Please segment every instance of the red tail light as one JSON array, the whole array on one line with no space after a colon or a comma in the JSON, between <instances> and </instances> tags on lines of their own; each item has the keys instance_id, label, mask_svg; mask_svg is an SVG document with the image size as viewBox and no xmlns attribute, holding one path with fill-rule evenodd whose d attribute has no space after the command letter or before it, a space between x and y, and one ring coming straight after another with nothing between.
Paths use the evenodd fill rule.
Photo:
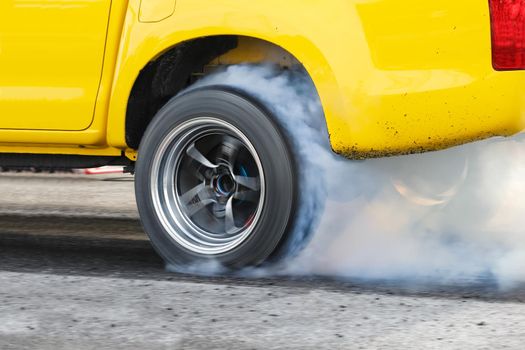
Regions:
<instances>
[{"instance_id":1,"label":"red tail light","mask_svg":"<svg viewBox=\"0 0 525 350\"><path fill-rule=\"evenodd\" d=\"M489 0L490 5L492 36L492 57L494 70L512 70L525 69L525 0Z\"/></svg>"}]
</instances>

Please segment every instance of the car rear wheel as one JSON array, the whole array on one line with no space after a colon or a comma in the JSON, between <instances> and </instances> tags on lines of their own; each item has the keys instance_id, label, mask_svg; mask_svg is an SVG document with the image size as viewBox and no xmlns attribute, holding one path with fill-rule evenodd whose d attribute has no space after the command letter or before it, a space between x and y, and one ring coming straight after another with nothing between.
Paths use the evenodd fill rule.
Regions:
<instances>
[{"instance_id":1,"label":"car rear wheel","mask_svg":"<svg viewBox=\"0 0 525 350\"><path fill-rule=\"evenodd\" d=\"M224 87L211 86L190 91L169 101L158 113L148 127L140 145L136 169L136 197L142 223L154 247L167 262L179 266L215 260L224 265L236 268L259 264L271 256L276 256L289 238L293 229L299 202L297 178L295 172L296 161L289 143L274 117L269 111L245 93Z\"/></svg>"}]
</instances>

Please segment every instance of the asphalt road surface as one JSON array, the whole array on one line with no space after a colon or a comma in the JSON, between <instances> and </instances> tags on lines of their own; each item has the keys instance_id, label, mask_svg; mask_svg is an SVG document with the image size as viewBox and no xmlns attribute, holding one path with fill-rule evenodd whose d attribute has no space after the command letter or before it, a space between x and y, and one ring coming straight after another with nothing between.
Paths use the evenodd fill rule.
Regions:
<instances>
[{"instance_id":1,"label":"asphalt road surface","mask_svg":"<svg viewBox=\"0 0 525 350\"><path fill-rule=\"evenodd\" d=\"M502 292L489 281L480 280L451 285L437 285L426 283L408 285L400 282L345 280L310 277L242 278L234 276L210 277L167 272L162 262L152 250L140 226L134 201L132 176L39 175L23 174L0 174L0 349L419 349L523 349L525 345L525 287Z\"/></svg>"}]
</instances>

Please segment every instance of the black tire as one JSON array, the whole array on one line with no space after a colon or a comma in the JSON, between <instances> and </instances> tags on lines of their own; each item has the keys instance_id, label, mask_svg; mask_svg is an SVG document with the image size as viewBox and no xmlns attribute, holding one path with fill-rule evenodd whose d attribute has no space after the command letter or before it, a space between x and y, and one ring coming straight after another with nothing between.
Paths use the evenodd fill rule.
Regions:
<instances>
[{"instance_id":1,"label":"black tire","mask_svg":"<svg viewBox=\"0 0 525 350\"><path fill-rule=\"evenodd\" d=\"M170 100L157 114L148 127L141 141L136 168L135 187L137 204L142 224L154 247L167 263L182 266L214 260L227 267L236 268L260 264L271 256L283 256L294 229L299 205L298 185L299 178L296 172L296 157L283 131L272 114L259 103L245 93L227 87L209 86L187 92ZM189 135L193 132L200 137L215 137L221 133L210 127L209 135L202 131L202 135L187 126L207 128L203 124L218 121L227 128L231 126L243 134L232 136L241 138L244 134L255 151L263 174L260 182L258 207L246 222L250 224L250 232L240 243L225 251L212 251L214 240L210 245L210 251L202 252L196 240L202 237L190 232L195 226L194 219L185 213L197 201L201 213L191 215L206 215L206 222L225 220L224 228L227 220L220 217L209 219L212 207L223 205L214 203L202 209L204 200L199 197L186 204L188 196L179 193L181 180L188 170L187 156L191 147L195 148L200 139L196 138L192 143ZM158 206L164 200L169 201L170 190L163 189L169 176L171 167L166 163L170 160L178 164L173 167L174 179L174 206L181 209L173 220L163 214L167 210ZM219 167L209 170L196 161L195 169L199 166L196 177L210 176L208 188L217 191L219 180L228 176L213 174ZM165 155L167 144L172 144L177 155L171 158ZM218 203L222 198L223 192L214 194ZM222 154L210 150L206 157L212 154ZM189 145L182 146L185 136ZM236 152L247 152L238 146ZM208 180L199 178L196 182L202 181L207 184ZM225 148L223 139L218 147ZM231 177L237 179L233 169ZM242 211L249 205L243 203ZM168 174L160 180L160 174ZM183 230L174 232L173 227ZM179 152L177 147L186 151ZM253 223L254 215L258 219ZM231 130L225 129L224 134ZM243 187L237 184L235 188ZM235 221L233 227L237 228Z\"/></svg>"}]
</instances>

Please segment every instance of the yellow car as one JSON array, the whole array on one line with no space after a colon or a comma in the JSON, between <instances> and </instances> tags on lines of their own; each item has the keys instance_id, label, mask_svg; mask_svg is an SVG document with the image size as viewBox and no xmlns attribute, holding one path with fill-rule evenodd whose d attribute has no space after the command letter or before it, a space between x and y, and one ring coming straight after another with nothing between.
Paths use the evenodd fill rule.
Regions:
<instances>
[{"instance_id":1,"label":"yellow car","mask_svg":"<svg viewBox=\"0 0 525 350\"><path fill-rule=\"evenodd\" d=\"M136 174L137 201L143 225L157 251L169 262L180 265L213 259L226 266L239 267L260 263L271 257L279 257L290 240L305 240L314 224L299 221L297 212L311 210L301 200L303 173L312 171L297 148L298 143L276 115L270 101L262 101L245 90L232 88L226 82L192 88L194 82L225 67L243 63L253 66L273 64L283 71L305 71L320 99L333 152L356 159L435 150L496 135L507 136L524 129L525 77L525 1L521 0L330 0L247 1L229 0L1 0L0 5L0 166L79 167L123 163Z\"/></svg>"}]
</instances>

